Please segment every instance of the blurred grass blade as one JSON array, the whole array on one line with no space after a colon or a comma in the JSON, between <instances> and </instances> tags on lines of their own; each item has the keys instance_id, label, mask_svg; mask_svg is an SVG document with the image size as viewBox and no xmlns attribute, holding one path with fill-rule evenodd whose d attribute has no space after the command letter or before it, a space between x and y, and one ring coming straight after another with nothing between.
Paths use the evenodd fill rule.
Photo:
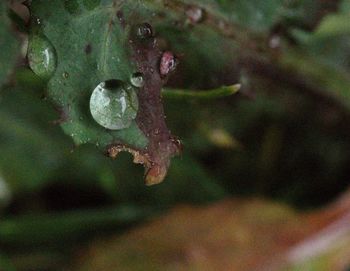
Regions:
<instances>
[{"instance_id":1,"label":"blurred grass blade","mask_svg":"<svg viewBox=\"0 0 350 271\"><path fill-rule=\"evenodd\" d=\"M349 22L350 14L343 14L339 15L330 15L325 18L321 23L317 29L315 33L318 37L325 37L341 35L346 35L350 34L350 26Z\"/></svg>"},{"instance_id":2,"label":"blurred grass blade","mask_svg":"<svg viewBox=\"0 0 350 271\"><path fill-rule=\"evenodd\" d=\"M194 91L194 90L172 89L164 89L162 93L163 97L173 99L186 99L190 98L199 99L212 99L230 96L238 92L241 87L240 83L234 85L228 86L224 86L216 89L208 90L200 90Z\"/></svg>"},{"instance_id":3,"label":"blurred grass blade","mask_svg":"<svg viewBox=\"0 0 350 271\"><path fill-rule=\"evenodd\" d=\"M20 243L22 247L44 245L70 242L76 241L86 237L88 234L100 232L103 230L110 229L116 230L134 223L138 222L154 213L154 210L149 208L142 208L131 206L121 206L117 208L107 208L99 210L91 210L75 211L58 214L34 215L28 215L21 217L3 219L0 223L0 246L5 246L7 247L16 246Z\"/></svg>"}]
</instances>

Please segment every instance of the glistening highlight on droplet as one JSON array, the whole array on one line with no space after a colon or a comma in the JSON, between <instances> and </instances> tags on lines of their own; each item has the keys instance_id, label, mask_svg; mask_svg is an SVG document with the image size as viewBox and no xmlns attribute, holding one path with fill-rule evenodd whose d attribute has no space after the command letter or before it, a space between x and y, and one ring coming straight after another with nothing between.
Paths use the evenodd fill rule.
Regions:
<instances>
[{"instance_id":1,"label":"glistening highlight on droplet","mask_svg":"<svg viewBox=\"0 0 350 271\"><path fill-rule=\"evenodd\" d=\"M110 81L101 82L93 91L90 100L90 111L92 116L97 123L107 129L114 130L119 130L128 128L136 117L138 109L138 100L136 91L134 87L130 85L117 80L108 80Z\"/></svg>"},{"instance_id":2,"label":"glistening highlight on droplet","mask_svg":"<svg viewBox=\"0 0 350 271\"><path fill-rule=\"evenodd\" d=\"M39 34L33 34L29 36L28 51L28 57L29 65L33 72L39 76L46 79L50 78L56 70L57 62L57 58L55 50L53 46L49 40L43 35Z\"/></svg>"},{"instance_id":3,"label":"glistening highlight on droplet","mask_svg":"<svg viewBox=\"0 0 350 271\"><path fill-rule=\"evenodd\" d=\"M131 76L130 80L131 84L136 87L139 88L143 87L144 85L144 78L142 73L135 73Z\"/></svg>"}]
</instances>

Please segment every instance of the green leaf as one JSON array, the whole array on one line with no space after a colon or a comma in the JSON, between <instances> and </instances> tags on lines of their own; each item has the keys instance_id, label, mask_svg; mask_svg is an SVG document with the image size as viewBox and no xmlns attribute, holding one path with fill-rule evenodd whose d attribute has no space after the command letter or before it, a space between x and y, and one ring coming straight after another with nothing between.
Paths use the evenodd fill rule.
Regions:
<instances>
[{"instance_id":1,"label":"green leaf","mask_svg":"<svg viewBox=\"0 0 350 271\"><path fill-rule=\"evenodd\" d=\"M11 28L11 24L9 19L7 15L7 6L6 1L1 1L0 4L0 86L6 82L8 76L11 72L15 64L16 59L19 52L19 45L17 40Z\"/></svg>"},{"instance_id":2,"label":"green leaf","mask_svg":"<svg viewBox=\"0 0 350 271\"><path fill-rule=\"evenodd\" d=\"M88 143L96 144L114 158L120 151L130 151L135 157L135 162L144 164L146 168L146 184L160 183L164 178L170 163L170 158L178 152L178 142L174 140L166 126L162 103L159 99L163 81L159 74L159 60L161 52L155 45L151 30L146 23L153 13L146 6L134 1L98 1L74 0L70 1L56 0L51 1L33 0L31 7L32 24L30 29L29 60L33 71L48 81L48 94L62 114L62 127L66 133L71 136L77 145ZM109 90L126 90L122 97L112 92L103 100L106 104L97 106L95 98L90 104L92 92L101 84L106 84L111 82L116 85ZM134 74L141 74L145 77L144 84L134 87ZM115 99L126 101L125 108L135 108L125 114L120 112L124 108L123 103L116 103ZM109 125L119 117L123 125ZM133 91L137 91L138 103L133 97Z\"/></svg>"},{"instance_id":3,"label":"green leaf","mask_svg":"<svg viewBox=\"0 0 350 271\"><path fill-rule=\"evenodd\" d=\"M317 29L315 33L318 37L330 37L338 35L350 34L350 30L349 19L350 13L346 14L328 15L321 23Z\"/></svg>"},{"instance_id":4,"label":"green leaf","mask_svg":"<svg viewBox=\"0 0 350 271\"><path fill-rule=\"evenodd\" d=\"M136 68L130 60L129 53L128 36L123 30L116 16L117 8L112 6L112 1L104 1L108 4L102 4L97 7L86 5L87 1L64 1L58 0L48 1L33 1L31 8L32 17L37 19L38 25L31 26L31 36L41 35L42 39L46 39L48 44L52 44L57 63L57 67L48 83L49 95L58 107L62 108L68 119L62 126L66 133L72 136L76 144L93 143L105 147L114 142L122 142L133 147L140 148L147 146L147 139L138 127L135 122L127 129L116 131L107 130L94 121L89 111L89 99L94 89L102 82L113 79L128 82L130 76ZM35 50L40 52L45 50L40 43L36 48L32 48L31 52ZM56 11L49 14L49 10Z\"/></svg>"}]
</instances>

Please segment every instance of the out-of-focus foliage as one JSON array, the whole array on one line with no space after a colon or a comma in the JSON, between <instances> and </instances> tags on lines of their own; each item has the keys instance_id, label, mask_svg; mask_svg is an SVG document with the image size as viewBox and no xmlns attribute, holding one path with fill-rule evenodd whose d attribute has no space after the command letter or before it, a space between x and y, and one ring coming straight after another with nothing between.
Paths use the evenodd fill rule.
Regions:
<instances>
[{"instance_id":1,"label":"out-of-focus foliage","mask_svg":"<svg viewBox=\"0 0 350 271\"><path fill-rule=\"evenodd\" d=\"M232 196L263 196L286 202L302 209L319 207L334 198L349 185L350 145L350 29L346 19L349 15L350 1L319 1L303 0L281 1L213 1L178 0L174 1L143 1L156 15L147 21L153 25L161 49L173 51L178 57L179 65L167 84L164 105L170 130L181 138L184 148L182 155L174 159L164 184L151 188L143 186L142 169L132 164L130 155L123 154L113 161L103 155L95 145L73 146L73 141L59 129L60 117L47 97L47 84L28 69L25 59L20 60L16 29L9 21L4 5L5 1L0 2L0 85L7 82L0 92L0 270L59 270L70 265L78 248L89 247L92 239L118 235L131 226L181 203L203 204ZM215 238L227 227L227 233L250 253L256 252L244 243L252 234L256 241L265 236L275 242L281 241L276 251L288 244L308 237L307 224L297 212L285 207L254 205L254 201L246 204L254 207L241 211L233 202L231 209L213 207L208 219L216 231ZM172 88L183 92L218 88L236 83L243 84L239 94L214 100L189 98L172 99ZM163 241L175 255L165 263L178 264L176 241L169 242L169 227L179 231L177 218L164 231L164 235L158 235L157 226L143 237ZM122 242L134 247L127 237L120 237L108 253L97 245L92 248L94 255L113 256L113 260L120 260L124 255L111 252L123 250ZM180 208L179 216L198 233L200 227L192 219L206 213L196 209ZM258 225L271 232L271 219L281 221L281 240L274 235L264 235L259 227L246 234L245 225ZM331 260L316 258L309 263L299 263L295 270L324 267L334 259L329 250ZM186 246L185 256L200 262L207 254L201 248ZM230 224L220 220L220 210L233 216L240 227L231 231ZM153 263L142 255L131 254L130 258L144 267ZM348 245L343 249L341 243L334 257L348 255ZM79 1L95 7L104 1ZM196 21L192 14L199 9L203 15ZM67 55L67 63L75 63L73 56ZM18 65L13 75L9 78L16 60ZM67 33L70 28L59 28Z\"/></svg>"},{"instance_id":2,"label":"out-of-focus foliage","mask_svg":"<svg viewBox=\"0 0 350 271\"><path fill-rule=\"evenodd\" d=\"M1 21L0 28L0 87L5 82L7 78L10 74L13 68L18 55L19 55L18 50L19 47L18 42L11 28L11 23L7 15L7 1L1 1L0 6L0 23Z\"/></svg>"},{"instance_id":3,"label":"out-of-focus foliage","mask_svg":"<svg viewBox=\"0 0 350 271\"><path fill-rule=\"evenodd\" d=\"M350 209L349 192L343 200L324 210L306 214L300 214L285 206L254 199L227 201L222 202L206 207L196 208L188 206L177 207L164 216L124 235L95 242L87 249L77 261L75 268L79 270L105 270L112 266L122 266L124 271L139 270L201 270L205 271L220 270L259 270L282 271L288 270L335 271L344 271L350 264L349 213Z\"/></svg>"}]
</instances>

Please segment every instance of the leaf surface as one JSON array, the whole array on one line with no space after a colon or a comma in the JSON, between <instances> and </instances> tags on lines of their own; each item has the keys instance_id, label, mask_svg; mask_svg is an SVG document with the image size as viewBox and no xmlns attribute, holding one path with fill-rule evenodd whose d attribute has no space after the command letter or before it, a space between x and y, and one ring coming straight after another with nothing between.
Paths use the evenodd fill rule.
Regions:
<instances>
[{"instance_id":1,"label":"leaf surface","mask_svg":"<svg viewBox=\"0 0 350 271\"><path fill-rule=\"evenodd\" d=\"M61 112L62 126L65 132L71 136L77 144L94 143L114 158L120 151L129 150L135 157L134 161L145 165L147 170L146 183L153 184L161 182L164 178L170 163L170 158L178 151L179 143L171 135L166 126L162 103L160 96L161 89L164 82L159 74L159 61L162 53L157 47L153 37L141 38L137 36L140 26L145 23L150 13L147 8L135 1L86 1L80 0L70 1L56 0L52 1L34 0L31 6L31 13L32 23L30 36L43 38L51 49L50 53L54 58L55 70L49 69L48 94ZM113 80L122 86L137 92L138 98L138 112L136 117L129 126L123 129L115 130L107 129L96 122L92 117L89 108L89 100L94 89L100 84L109 80ZM143 87L136 89L131 86L130 81L134 73L142 73L144 78ZM46 58L39 52L47 49L30 43L29 49L41 55L44 63Z\"/></svg>"}]
</instances>

